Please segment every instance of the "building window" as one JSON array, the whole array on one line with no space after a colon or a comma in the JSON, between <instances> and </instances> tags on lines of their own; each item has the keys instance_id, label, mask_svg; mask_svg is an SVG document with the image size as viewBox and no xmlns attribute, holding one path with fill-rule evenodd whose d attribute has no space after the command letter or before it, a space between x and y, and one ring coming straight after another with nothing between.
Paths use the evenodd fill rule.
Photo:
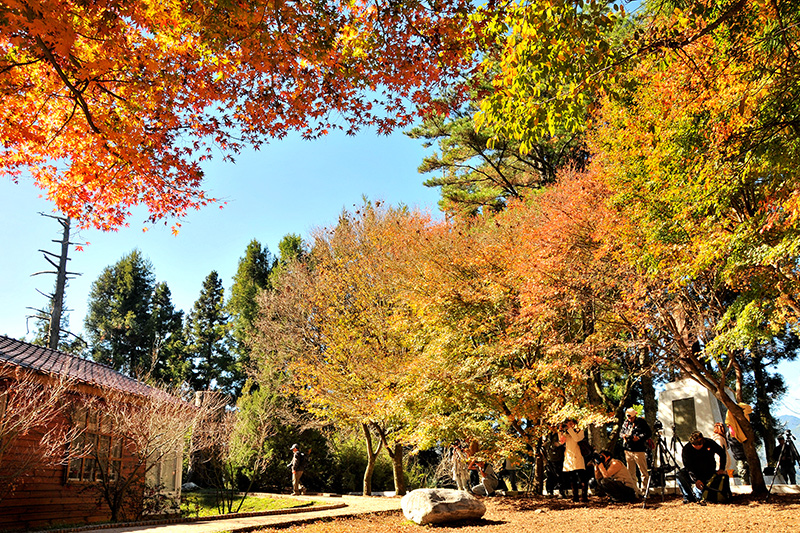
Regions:
<instances>
[{"instance_id":1,"label":"building window","mask_svg":"<svg viewBox=\"0 0 800 533\"><path fill-rule=\"evenodd\" d=\"M147 482L150 487L158 488L160 492L172 492L176 491L179 485L182 464L180 452L167 452L155 462L150 465L147 476Z\"/></svg>"},{"instance_id":2,"label":"building window","mask_svg":"<svg viewBox=\"0 0 800 533\"><path fill-rule=\"evenodd\" d=\"M672 401L673 413L673 422L675 426L675 436L684 443L688 442L689 437L692 432L696 431L697 425L695 407L695 401L693 397Z\"/></svg>"},{"instance_id":3,"label":"building window","mask_svg":"<svg viewBox=\"0 0 800 533\"><path fill-rule=\"evenodd\" d=\"M2 422L5 416L6 409L7 403L7 392L4 388L0 388L0 422Z\"/></svg>"},{"instance_id":4,"label":"building window","mask_svg":"<svg viewBox=\"0 0 800 533\"><path fill-rule=\"evenodd\" d=\"M80 407L73 410L72 417L73 427L81 431L71 444L70 449L70 457L68 465L67 480L75 482L92 482L100 480L107 474L109 481L115 481L120 474L122 458L122 441L112 435L111 421L100 413Z\"/></svg>"}]
</instances>

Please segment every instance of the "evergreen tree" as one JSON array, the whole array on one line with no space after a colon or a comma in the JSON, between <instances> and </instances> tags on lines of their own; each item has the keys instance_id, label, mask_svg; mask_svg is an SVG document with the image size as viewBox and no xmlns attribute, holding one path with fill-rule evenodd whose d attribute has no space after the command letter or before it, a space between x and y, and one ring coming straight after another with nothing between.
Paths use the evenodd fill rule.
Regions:
<instances>
[{"instance_id":1,"label":"evergreen tree","mask_svg":"<svg viewBox=\"0 0 800 533\"><path fill-rule=\"evenodd\" d=\"M304 242L300 236L293 233L285 235L278 244L279 255L280 253L279 264L282 265L294 260L303 261L307 253Z\"/></svg>"},{"instance_id":2,"label":"evergreen tree","mask_svg":"<svg viewBox=\"0 0 800 533\"><path fill-rule=\"evenodd\" d=\"M212 271L204 281L202 290L188 318L186 329L189 356L192 360L191 384L195 390L220 390L228 394L234 393L234 359L230 351L230 321L224 307L224 290L217 271Z\"/></svg>"},{"instance_id":3,"label":"evergreen tree","mask_svg":"<svg viewBox=\"0 0 800 533\"><path fill-rule=\"evenodd\" d=\"M270 284L273 288L289 263L295 261L304 262L307 257L308 253L307 247L300 236L296 234L291 233L285 235L278 244L279 257L275 261L275 265L272 270Z\"/></svg>"},{"instance_id":4,"label":"evergreen tree","mask_svg":"<svg viewBox=\"0 0 800 533\"><path fill-rule=\"evenodd\" d=\"M780 423L772 414L777 403L787 393L787 385L782 374L769 371L782 361L794 361L800 351L800 338L793 332L786 330L773 337L752 345L749 350L749 357L743 358L743 369L746 373L743 400L754 407L754 413L751 417L757 436L762 440L768 461L772 458L777 436L780 431Z\"/></svg>"},{"instance_id":5,"label":"evergreen tree","mask_svg":"<svg viewBox=\"0 0 800 533\"><path fill-rule=\"evenodd\" d=\"M233 384L236 389L237 395L243 385L250 360L250 337L254 331L258 308L256 297L262 291L270 288L270 276L275 263L275 259L266 246L262 247L258 240L253 239L246 248L244 257L240 258L238 267L231 290L231 294L227 307L232 323L232 349L236 357L236 363L233 372Z\"/></svg>"},{"instance_id":6,"label":"evergreen tree","mask_svg":"<svg viewBox=\"0 0 800 533\"><path fill-rule=\"evenodd\" d=\"M92 357L97 361L110 365L116 370L130 374L142 373L148 370L154 348L152 324L150 318L151 304L155 282L152 264L142 256L141 252L135 249L112 266L107 267L93 284L91 289L85 327L90 339Z\"/></svg>"},{"instance_id":7,"label":"evergreen tree","mask_svg":"<svg viewBox=\"0 0 800 533\"><path fill-rule=\"evenodd\" d=\"M171 292L166 282L161 282L156 286L152 299L151 319L154 338L154 347L150 370L153 378L159 381L175 386L179 385L190 378L191 363L186 354L186 343L183 328L183 311L175 309L171 299Z\"/></svg>"},{"instance_id":8,"label":"evergreen tree","mask_svg":"<svg viewBox=\"0 0 800 533\"><path fill-rule=\"evenodd\" d=\"M485 128L476 129L474 117L478 110L474 103L468 103L450 117L433 114L426 117L422 124L405 133L413 139L423 139L425 148L438 144L439 152L425 158L418 169L420 173L434 175L423 183L428 187L439 187L441 192L440 206L443 211L471 215L484 211L501 211L509 199L524 199L532 192L555 182L557 171L566 167L583 168L589 156L581 135L559 132L540 142L534 144L524 154L518 141L495 138L495 133Z\"/></svg>"}]
</instances>

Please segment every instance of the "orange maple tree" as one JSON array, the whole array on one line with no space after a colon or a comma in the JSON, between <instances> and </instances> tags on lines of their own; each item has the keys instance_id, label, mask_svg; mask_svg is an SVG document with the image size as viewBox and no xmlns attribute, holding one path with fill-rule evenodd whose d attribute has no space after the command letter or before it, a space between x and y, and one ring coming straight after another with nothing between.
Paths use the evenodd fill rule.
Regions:
<instances>
[{"instance_id":1,"label":"orange maple tree","mask_svg":"<svg viewBox=\"0 0 800 533\"><path fill-rule=\"evenodd\" d=\"M0 5L0 89L5 101L0 113L0 174L15 180L29 175L61 212L77 219L80 224L108 230L124 224L133 205L146 204L150 221L179 216L215 201L202 190L202 162L219 150L230 159L245 146L258 147L264 142L296 130L309 139L337 128L351 134L367 124L382 134L410 122L416 109L428 109L438 88L448 87L472 66L468 14L474 9L467 0L391 2L372 0L299 2L266 0L175 1L73 0L9 0Z\"/></svg>"}]
</instances>

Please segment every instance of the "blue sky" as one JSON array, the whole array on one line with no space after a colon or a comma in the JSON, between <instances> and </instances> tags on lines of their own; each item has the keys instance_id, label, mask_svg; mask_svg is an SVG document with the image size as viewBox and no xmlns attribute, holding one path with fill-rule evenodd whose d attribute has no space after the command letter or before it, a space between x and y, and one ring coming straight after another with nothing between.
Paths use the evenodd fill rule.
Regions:
<instances>
[{"instance_id":1,"label":"blue sky","mask_svg":"<svg viewBox=\"0 0 800 533\"><path fill-rule=\"evenodd\" d=\"M205 187L210 194L228 202L222 209L213 206L188 214L177 237L171 234L170 224L156 226L143 233L145 215L143 209L130 218L130 226L112 234L87 229L73 236L73 240L91 243L81 251L72 251L69 270L83 274L70 282L67 293L71 331L81 332L90 287L101 271L137 247L152 263L158 281L167 281L176 307L188 312L199 294L204 278L215 269L228 289L247 244L255 237L275 254L279 240L289 232L307 237L313 228L333 224L342 209L361 203L362 196L396 205L401 203L440 215L437 208L438 190L422 186L425 177L415 170L429 152L417 141L398 133L381 138L368 131L352 138L336 133L315 141L305 141L292 136L239 156L235 164L214 161L204 166L207 176ZM30 181L20 180L19 184L0 178L0 204L3 226L0 238L0 333L19 338L27 336L26 317L32 313L26 308L46 306L46 299L36 291L52 292L54 275L31 276L34 272L50 269L38 249L59 252L52 240L61 238L61 225L37 213L52 212L52 208ZM792 389L778 414L800 415L800 361L779 366ZM34 320L29 321L30 331L34 330Z\"/></svg>"},{"instance_id":2,"label":"blue sky","mask_svg":"<svg viewBox=\"0 0 800 533\"><path fill-rule=\"evenodd\" d=\"M199 295L203 280L213 269L219 273L227 289L248 243L255 238L276 254L279 240L289 232L307 237L313 228L334 223L342 209L361 203L363 196L397 205L401 203L437 214L438 190L422 186L425 177L416 171L426 152L420 141L409 139L399 132L387 137L365 132L356 137L334 134L319 140L307 141L292 137L264 146L260 151L241 154L234 165L217 161L204 166L207 176L205 186L210 194L227 202L222 209L212 206L190 213L176 237L171 234L170 225L158 225L143 233L145 214L143 209L130 218L130 226L114 234L84 229L72 239L90 243L83 251L72 251L69 270L83 275L71 281L67 291L67 306L74 310L70 315L71 331L81 331L91 284L105 267L112 265L136 247L152 262L157 280L168 282L176 307L188 312ZM3 214L4 230L0 233L0 280L2 299L0 307L0 333L18 337L26 335L26 316L32 313L27 307L45 306L47 300L35 291L51 292L55 278L50 275L30 276L35 272L51 269L38 250L60 251L52 240L61 237L61 227L56 220L40 216L39 212L52 212L52 205L42 198L30 180L15 185L9 179L0 179L0 208Z\"/></svg>"}]
</instances>

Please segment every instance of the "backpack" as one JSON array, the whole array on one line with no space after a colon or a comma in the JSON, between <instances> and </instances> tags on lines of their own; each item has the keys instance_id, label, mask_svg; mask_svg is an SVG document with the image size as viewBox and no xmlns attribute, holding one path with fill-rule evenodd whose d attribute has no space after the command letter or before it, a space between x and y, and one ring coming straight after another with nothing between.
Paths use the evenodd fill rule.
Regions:
<instances>
[{"instance_id":1,"label":"backpack","mask_svg":"<svg viewBox=\"0 0 800 533\"><path fill-rule=\"evenodd\" d=\"M307 458L305 454L301 452L298 452L297 457L297 462L294 468L298 471L304 471L306 466L307 466Z\"/></svg>"},{"instance_id":2,"label":"backpack","mask_svg":"<svg viewBox=\"0 0 800 533\"><path fill-rule=\"evenodd\" d=\"M727 475L715 474L705 485L702 494L703 500L713 503L724 503L728 502L732 494L730 489L729 480Z\"/></svg>"}]
</instances>

